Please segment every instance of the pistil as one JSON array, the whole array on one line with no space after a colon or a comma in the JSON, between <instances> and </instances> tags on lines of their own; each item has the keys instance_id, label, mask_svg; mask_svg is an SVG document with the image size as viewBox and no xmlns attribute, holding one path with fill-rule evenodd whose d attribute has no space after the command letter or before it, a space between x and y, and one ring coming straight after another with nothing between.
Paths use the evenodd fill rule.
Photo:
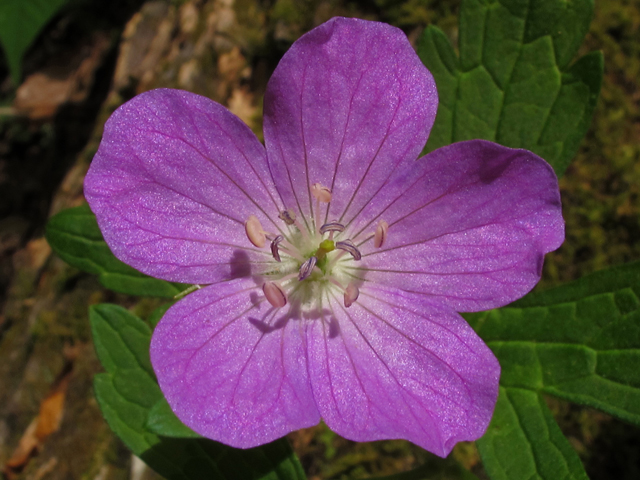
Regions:
<instances>
[{"instance_id":1,"label":"pistil","mask_svg":"<svg viewBox=\"0 0 640 480\"><path fill-rule=\"evenodd\" d=\"M321 242L317 251L315 255L318 259L319 262L325 259L327 254L335 249L335 244L331 239L326 239Z\"/></svg>"}]
</instances>

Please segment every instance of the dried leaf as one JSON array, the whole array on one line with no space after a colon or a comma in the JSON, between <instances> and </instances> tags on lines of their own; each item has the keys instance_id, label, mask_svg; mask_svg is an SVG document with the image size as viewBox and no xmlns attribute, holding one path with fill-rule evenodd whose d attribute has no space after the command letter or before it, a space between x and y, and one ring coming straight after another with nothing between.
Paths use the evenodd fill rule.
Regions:
<instances>
[{"instance_id":1,"label":"dried leaf","mask_svg":"<svg viewBox=\"0 0 640 480\"><path fill-rule=\"evenodd\" d=\"M5 465L3 472L7 479L12 480L25 468L32 456L37 454L48 437L59 429L63 417L66 394L70 380L73 366L72 361L74 357L67 352L65 356L67 360L62 372L52 386L50 392L41 403L38 416L34 418L25 431L12 455Z\"/></svg>"},{"instance_id":2,"label":"dried leaf","mask_svg":"<svg viewBox=\"0 0 640 480\"><path fill-rule=\"evenodd\" d=\"M45 120L54 116L61 105L71 102L81 102L86 99L94 82L94 75L101 64L110 46L111 42L107 36L96 35L90 48L80 48L69 61L63 63L55 62L48 67L27 77L17 90L13 108L18 115L25 115L34 120Z\"/></svg>"}]
</instances>

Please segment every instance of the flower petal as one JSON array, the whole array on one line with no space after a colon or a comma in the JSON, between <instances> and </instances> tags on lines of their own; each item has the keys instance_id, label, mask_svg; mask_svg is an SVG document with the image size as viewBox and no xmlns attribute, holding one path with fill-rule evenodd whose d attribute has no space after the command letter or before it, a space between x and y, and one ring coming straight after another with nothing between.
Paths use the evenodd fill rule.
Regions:
<instances>
[{"instance_id":1,"label":"flower petal","mask_svg":"<svg viewBox=\"0 0 640 480\"><path fill-rule=\"evenodd\" d=\"M434 120L437 107L437 91L433 78L421 62L402 31L389 25L357 19L335 18L311 31L295 42L280 62L269 82L264 101L264 133L270 168L278 190L287 208L294 209L308 216L315 206L309 193L311 184L319 183L330 188L334 193L327 218L340 220L345 212L355 212L367 204L396 167L416 159L425 143Z\"/></svg>"},{"instance_id":2,"label":"flower petal","mask_svg":"<svg viewBox=\"0 0 640 480\"><path fill-rule=\"evenodd\" d=\"M250 275L249 260L265 260L265 254L254 249L245 234L244 222L253 213L262 221L265 228L272 227L271 220L276 220L279 209L267 166L264 148L246 125L222 106L204 97L178 90L160 89L141 94L119 108L106 123L103 139L85 180L85 194L106 240L116 257L147 274L168 280L189 283L212 283L222 279Z\"/></svg>"},{"instance_id":3,"label":"flower petal","mask_svg":"<svg viewBox=\"0 0 640 480\"><path fill-rule=\"evenodd\" d=\"M265 301L255 284L250 279L238 279L233 281L207 287L188 296L169 309L154 331L151 344L151 360L162 391L176 415L188 426L199 434L235 447L248 448L269 442L297 429L318 424L319 415L312 396L308 374L304 338L299 321L282 317L282 310L276 311Z\"/></svg>"},{"instance_id":4,"label":"flower petal","mask_svg":"<svg viewBox=\"0 0 640 480\"><path fill-rule=\"evenodd\" d=\"M352 237L361 248L363 261L350 267L354 275L368 282L375 282L423 294L446 304L458 311L474 311L500 307L526 294L540 279L544 254L559 247L564 239L564 225L557 179L552 169L543 159L528 151L511 149L486 141L474 140L458 143L436 150L396 177L376 198L360 217L370 219L366 225L359 225L358 234ZM363 243L365 235L371 235L379 218L389 224L386 242L382 248L374 248L372 238Z\"/></svg>"},{"instance_id":5,"label":"flower petal","mask_svg":"<svg viewBox=\"0 0 640 480\"><path fill-rule=\"evenodd\" d=\"M367 286L361 290L359 299L347 310L338 298L330 300L331 312L308 328L309 370L314 393L322 418L333 431L354 441L365 441L404 438L440 456L446 456L458 441L477 439L483 434L491 418L498 394L499 364L490 350L458 314L442 307L428 303L423 297L391 288Z\"/></svg>"}]
</instances>

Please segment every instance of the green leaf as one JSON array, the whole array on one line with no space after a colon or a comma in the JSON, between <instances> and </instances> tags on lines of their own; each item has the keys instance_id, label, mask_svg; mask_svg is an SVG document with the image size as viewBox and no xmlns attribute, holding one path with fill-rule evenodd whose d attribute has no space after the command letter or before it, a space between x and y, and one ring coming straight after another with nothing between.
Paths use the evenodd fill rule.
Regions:
<instances>
[{"instance_id":1,"label":"green leaf","mask_svg":"<svg viewBox=\"0 0 640 480\"><path fill-rule=\"evenodd\" d=\"M485 435L476 442L486 470L492 480L540 479L545 480L588 480L587 476L579 458L558 426L542 397L531 390L502 387L491 423Z\"/></svg>"},{"instance_id":2,"label":"green leaf","mask_svg":"<svg viewBox=\"0 0 640 480\"><path fill-rule=\"evenodd\" d=\"M188 438L198 438L201 436L195 432L181 422L171 409L164 396L150 409L146 424L146 428L153 433L167 437Z\"/></svg>"},{"instance_id":3,"label":"green leaf","mask_svg":"<svg viewBox=\"0 0 640 480\"><path fill-rule=\"evenodd\" d=\"M144 372L155 383L153 370L149 358L149 348L152 331L146 323L122 307L110 304L100 304L91 307L89 313L93 339L97 354L102 365L109 374L114 374L121 370L126 371L130 370ZM154 404L158 395L155 388L150 407Z\"/></svg>"},{"instance_id":4,"label":"green leaf","mask_svg":"<svg viewBox=\"0 0 640 480\"><path fill-rule=\"evenodd\" d=\"M474 139L487 139L512 148L526 148L545 158L560 176L564 172L589 126L602 83L603 59L599 51L584 56L570 66L570 62L576 53L588 29L593 10L593 0L536 0L463 0L460 15L459 59L445 34L433 25L426 28L419 45L418 53L435 78L440 100L437 118L426 147L425 152L459 141Z\"/></svg>"},{"instance_id":5,"label":"green leaf","mask_svg":"<svg viewBox=\"0 0 640 480\"><path fill-rule=\"evenodd\" d=\"M502 367L501 385L510 388L522 388L550 394L577 403L597 408L627 421L640 425L640 352L640 261L598 272L571 283L543 292L531 294L508 307L465 316L497 356Z\"/></svg>"},{"instance_id":6,"label":"green leaf","mask_svg":"<svg viewBox=\"0 0 640 480\"><path fill-rule=\"evenodd\" d=\"M46 238L53 249L64 261L79 269L93 274L97 274L102 285L117 292L134 295L172 298L186 288L186 286L150 277L123 263L114 256L104 240L98 226L94 215L86 204L78 207L65 210L52 217L49 221L46 228Z\"/></svg>"},{"instance_id":7,"label":"green leaf","mask_svg":"<svg viewBox=\"0 0 640 480\"><path fill-rule=\"evenodd\" d=\"M235 449L203 438L172 438L158 435L147 428L154 407L164 400L155 380L148 356L151 332L147 324L122 307L108 304L92 306L89 314L97 353L107 372L96 376L94 380L96 396L104 417L112 429L134 453L165 478L187 480L200 479L236 479L290 480L306 478L301 466L286 440L282 439L260 447L246 450Z\"/></svg>"},{"instance_id":8,"label":"green leaf","mask_svg":"<svg viewBox=\"0 0 640 480\"><path fill-rule=\"evenodd\" d=\"M173 302L167 303L160 306L153 310L147 319L147 323L154 329L167 311L173 304Z\"/></svg>"},{"instance_id":9,"label":"green leaf","mask_svg":"<svg viewBox=\"0 0 640 480\"><path fill-rule=\"evenodd\" d=\"M0 5L0 40L5 52L14 85L19 85L21 77L21 64L23 55L40 31L53 16L68 0L1 0Z\"/></svg>"}]
</instances>

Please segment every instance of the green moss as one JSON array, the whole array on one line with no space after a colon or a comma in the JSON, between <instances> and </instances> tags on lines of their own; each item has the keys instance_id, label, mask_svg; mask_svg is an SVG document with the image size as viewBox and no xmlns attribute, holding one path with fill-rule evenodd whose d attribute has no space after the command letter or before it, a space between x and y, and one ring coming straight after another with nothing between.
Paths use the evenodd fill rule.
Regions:
<instances>
[{"instance_id":1,"label":"green moss","mask_svg":"<svg viewBox=\"0 0 640 480\"><path fill-rule=\"evenodd\" d=\"M290 0L277 0L272 10L272 18L276 21L282 21L291 24L295 24L302 25L306 23L306 20L309 16L309 12L312 8L313 1L307 0L298 1Z\"/></svg>"},{"instance_id":2,"label":"green moss","mask_svg":"<svg viewBox=\"0 0 640 480\"><path fill-rule=\"evenodd\" d=\"M265 26L265 19L269 12L263 8L261 3L254 0L235 0L234 7L238 28L234 35L245 52L250 56L262 51L266 41L268 30Z\"/></svg>"},{"instance_id":3,"label":"green moss","mask_svg":"<svg viewBox=\"0 0 640 480\"><path fill-rule=\"evenodd\" d=\"M640 0L621 2L596 2L596 12L582 53L602 48L605 59L605 76L600 99L592 124L579 152L561 182L566 230L566 241L559 251L548 256L545 277L546 284L564 282L610 265L622 263L640 258L640 179L640 145L637 138L640 125L640 108L637 100L640 95L640 44L637 33L640 22Z\"/></svg>"}]
</instances>

